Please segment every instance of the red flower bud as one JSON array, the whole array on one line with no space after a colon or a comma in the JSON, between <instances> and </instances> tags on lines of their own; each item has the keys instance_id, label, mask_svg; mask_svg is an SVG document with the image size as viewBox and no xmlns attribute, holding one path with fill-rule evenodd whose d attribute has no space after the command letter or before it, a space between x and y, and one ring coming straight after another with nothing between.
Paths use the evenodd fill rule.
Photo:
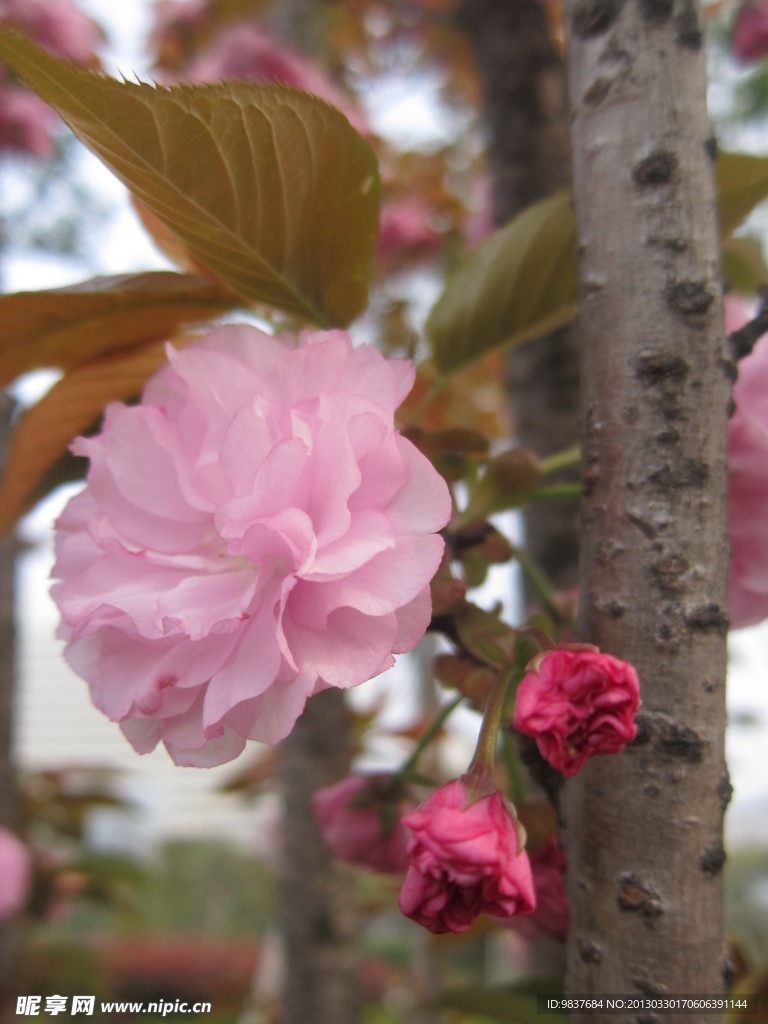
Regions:
<instances>
[{"instance_id":1,"label":"red flower bud","mask_svg":"<svg viewBox=\"0 0 768 1024\"><path fill-rule=\"evenodd\" d=\"M609 655L587 649L556 649L539 656L534 667L528 671L519 685L513 722L515 729L535 739L540 753L547 762L566 776L574 776L589 758L595 755L620 752L636 735L634 720L640 702L637 674L632 666Z\"/></svg>"},{"instance_id":2,"label":"red flower bud","mask_svg":"<svg viewBox=\"0 0 768 1024\"><path fill-rule=\"evenodd\" d=\"M399 906L403 913L436 934L466 931L481 912L500 917L531 913L536 905L528 855L520 849L517 824L501 793L497 790L471 803L464 780L455 780L433 792L417 811L402 820L413 834L408 846L410 867L399 897Z\"/></svg>"}]
</instances>

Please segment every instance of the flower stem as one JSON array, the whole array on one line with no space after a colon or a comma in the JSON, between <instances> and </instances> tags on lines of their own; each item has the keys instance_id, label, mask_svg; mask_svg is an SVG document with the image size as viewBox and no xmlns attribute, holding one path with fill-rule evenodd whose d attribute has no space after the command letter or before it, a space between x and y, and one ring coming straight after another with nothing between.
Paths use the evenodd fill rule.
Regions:
<instances>
[{"instance_id":1,"label":"flower stem","mask_svg":"<svg viewBox=\"0 0 768 1024\"><path fill-rule=\"evenodd\" d=\"M507 691L511 676L511 671L507 670L499 673L487 698L480 730L474 755L466 773L475 783L475 787L479 790L489 783L495 789L493 780L498 733Z\"/></svg>"},{"instance_id":2,"label":"flower stem","mask_svg":"<svg viewBox=\"0 0 768 1024\"><path fill-rule=\"evenodd\" d=\"M580 464L581 457L581 451L579 446L575 446L541 459L539 466L541 475L547 475L561 469Z\"/></svg>"},{"instance_id":3,"label":"flower stem","mask_svg":"<svg viewBox=\"0 0 768 1024\"><path fill-rule=\"evenodd\" d=\"M444 376L438 379L431 387L424 397L412 416L408 426L417 426L431 404L442 392L449 382L449 378Z\"/></svg>"},{"instance_id":4,"label":"flower stem","mask_svg":"<svg viewBox=\"0 0 768 1024\"><path fill-rule=\"evenodd\" d=\"M454 700L442 706L440 710L423 735L412 753L399 769L398 774L403 775L412 771L421 755L438 734L447 719L463 699L463 695L459 694Z\"/></svg>"},{"instance_id":5,"label":"flower stem","mask_svg":"<svg viewBox=\"0 0 768 1024\"><path fill-rule=\"evenodd\" d=\"M502 734L502 749L510 780L512 800L515 805L524 803L526 796L526 782L511 735L507 729Z\"/></svg>"},{"instance_id":6,"label":"flower stem","mask_svg":"<svg viewBox=\"0 0 768 1024\"><path fill-rule=\"evenodd\" d=\"M562 613L556 602L553 590L543 574L522 549L518 547L514 549L514 556L524 574L533 588L538 594L546 611L557 621L562 621Z\"/></svg>"},{"instance_id":7,"label":"flower stem","mask_svg":"<svg viewBox=\"0 0 768 1024\"><path fill-rule=\"evenodd\" d=\"M546 500L570 498L580 498L582 491L582 485L577 482L572 483L566 483L541 487L534 490L530 496L530 500Z\"/></svg>"}]
</instances>

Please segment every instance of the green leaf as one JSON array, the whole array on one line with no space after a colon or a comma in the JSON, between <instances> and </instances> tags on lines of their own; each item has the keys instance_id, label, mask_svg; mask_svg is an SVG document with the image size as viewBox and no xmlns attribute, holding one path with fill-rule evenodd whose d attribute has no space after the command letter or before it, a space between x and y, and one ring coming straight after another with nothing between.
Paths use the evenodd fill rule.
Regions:
<instances>
[{"instance_id":1,"label":"green leaf","mask_svg":"<svg viewBox=\"0 0 768 1024\"><path fill-rule=\"evenodd\" d=\"M436 363L443 374L452 372L487 354L501 345L512 347L563 326L573 320L577 313L578 279L576 259L576 223L569 191L562 191L528 208L492 235L473 253L450 281L430 314L427 329Z\"/></svg>"},{"instance_id":2,"label":"green leaf","mask_svg":"<svg viewBox=\"0 0 768 1024\"><path fill-rule=\"evenodd\" d=\"M514 663L515 647L517 632L501 620L498 615L491 613L469 602L463 602L453 613L454 624L462 647L483 664L495 669L507 668Z\"/></svg>"},{"instance_id":3,"label":"green leaf","mask_svg":"<svg viewBox=\"0 0 768 1024\"><path fill-rule=\"evenodd\" d=\"M540 478L539 458L531 451L522 447L505 450L489 460L483 474L476 483L470 485L470 499L461 519L469 522L484 518L495 513L518 507L529 501Z\"/></svg>"},{"instance_id":4,"label":"green leaf","mask_svg":"<svg viewBox=\"0 0 768 1024\"><path fill-rule=\"evenodd\" d=\"M527 208L475 250L448 283L428 318L427 331L438 370L445 376L463 368L500 347L516 347L574 321L578 310L577 233L570 192L565 190ZM737 228L757 204L768 197L768 158L725 153L719 155L716 166L722 235L725 239L724 268L741 282L755 282L760 275L763 260L747 240L728 240L728 236Z\"/></svg>"},{"instance_id":5,"label":"green leaf","mask_svg":"<svg viewBox=\"0 0 768 1024\"><path fill-rule=\"evenodd\" d=\"M754 294L768 282L768 269L764 261L760 243L753 237L731 237L724 240L722 247L722 257L723 277L729 289L746 294Z\"/></svg>"},{"instance_id":6,"label":"green leaf","mask_svg":"<svg viewBox=\"0 0 768 1024\"><path fill-rule=\"evenodd\" d=\"M717 159L715 168L719 205L721 235L726 236L731 234L745 219L759 203L768 197L768 158L748 155L741 153L720 153Z\"/></svg>"},{"instance_id":7,"label":"green leaf","mask_svg":"<svg viewBox=\"0 0 768 1024\"><path fill-rule=\"evenodd\" d=\"M267 304L319 325L346 325L366 307L368 273L376 239L379 202L379 181L375 154L339 111L313 96L281 86L241 82L163 87L112 79L100 73L83 70L36 47L16 32L0 31L0 59L57 111L72 130L184 244L197 262L250 302Z\"/></svg>"},{"instance_id":8,"label":"green leaf","mask_svg":"<svg viewBox=\"0 0 768 1024\"><path fill-rule=\"evenodd\" d=\"M0 338L0 387L23 372L42 367L71 368L107 353L170 337L182 327L212 319L236 305L238 300L207 279L167 272L95 278L72 287L47 291L17 293L0 297L0 318L3 328Z\"/></svg>"}]
</instances>

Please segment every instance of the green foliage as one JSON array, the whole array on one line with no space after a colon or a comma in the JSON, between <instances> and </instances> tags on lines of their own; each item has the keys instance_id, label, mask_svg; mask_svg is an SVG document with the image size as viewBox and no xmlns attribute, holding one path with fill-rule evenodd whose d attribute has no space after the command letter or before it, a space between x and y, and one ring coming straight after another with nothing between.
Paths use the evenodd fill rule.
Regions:
<instances>
[{"instance_id":1,"label":"green foliage","mask_svg":"<svg viewBox=\"0 0 768 1024\"><path fill-rule=\"evenodd\" d=\"M517 1024L540 1024L542 1015L537 1010L537 995L561 995L563 990L561 979L532 979L502 988L478 987L466 987L446 991L437 1002L437 1006L448 1009L465 1010L473 1014L481 1014L494 1021L513 1022ZM567 1019L565 1015L548 1013L545 1019L552 1024L565 1024Z\"/></svg>"},{"instance_id":2,"label":"green foliage","mask_svg":"<svg viewBox=\"0 0 768 1024\"><path fill-rule=\"evenodd\" d=\"M495 669L505 668L514 662L516 631L506 624L498 615L488 612L469 602L463 602L454 615L455 627L463 648L481 663Z\"/></svg>"},{"instance_id":3,"label":"green foliage","mask_svg":"<svg viewBox=\"0 0 768 1024\"><path fill-rule=\"evenodd\" d=\"M468 521L484 518L493 514L522 506L529 501L539 481L540 476L539 461L534 453L522 447L506 450L488 461L483 474L471 487L468 505L462 517Z\"/></svg>"},{"instance_id":4,"label":"green foliage","mask_svg":"<svg viewBox=\"0 0 768 1024\"><path fill-rule=\"evenodd\" d=\"M577 316L578 280L576 253L576 223L569 190L564 190L527 208L491 236L473 252L448 283L429 316L427 330L437 368L445 375L455 372L502 346L509 348L531 341L571 322ZM765 268L759 248L747 239L733 239L729 237L760 201L768 198L768 158L723 152L717 158L716 171L725 267L730 285L750 292L765 281Z\"/></svg>"},{"instance_id":5,"label":"green foliage","mask_svg":"<svg viewBox=\"0 0 768 1024\"><path fill-rule=\"evenodd\" d=\"M737 228L759 203L768 197L768 157L753 156L741 153L723 153L718 155L716 166L716 175L719 203L721 236L727 236Z\"/></svg>"},{"instance_id":6,"label":"green foliage","mask_svg":"<svg viewBox=\"0 0 768 1024\"><path fill-rule=\"evenodd\" d=\"M768 270L763 258L761 245L756 239L749 237L730 237L724 241L722 249L722 264L724 280L729 289L747 294L753 294L768 282Z\"/></svg>"},{"instance_id":7,"label":"green foliage","mask_svg":"<svg viewBox=\"0 0 768 1024\"><path fill-rule=\"evenodd\" d=\"M531 206L491 236L472 254L449 282L430 315L427 330L435 360L441 373L450 373L502 346L516 346L565 325L574 319L577 311L578 281L576 262L576 224L569 191L563 191Z\"/></svg>"},{"instance_id":8,"label":"green foliage","mask_svg":"<svg viewBox=\"0 0 768 1024\"><path fill-rule=\"evenodd\" d=\"M759 847L751 848L747 847L730 850L725 866L724 877L727 927L730 934L739 941L749 959L757 965L768 965L768 908L764 900L757 898L757 894L768 890L768 851Z\"/></svg>"},{"instance_id":9,"label":"green foliage","mask_svg":"<svg viewBox=\"0 0 768 1024\"><path fill-rule=\"evenodd\" d=\"M276 894L273 874L264 863L224 842L200 840L165 844L159 866L151 875L143 908L144 928L157 934L172 932L224 937L240 936L251 938L257 935L274 919Z\"/></svg>"},{"instance_id":10,"label":"green foliage","mask_svg":"<svg viewBox=\"0 0 768 1024\"><path fill-rule=\"evenodd\" d=\"M79 137L184 245L192 261L248 301L270 305L318 325L346 325L366 307L368 273L376 237L379 200L378 170L374 153L339 111L313 96L283 87L241 82L163 87L112 79L51 56L13 31L1 30L0 58L50 105Z\"/></svg>"}]
</instances>

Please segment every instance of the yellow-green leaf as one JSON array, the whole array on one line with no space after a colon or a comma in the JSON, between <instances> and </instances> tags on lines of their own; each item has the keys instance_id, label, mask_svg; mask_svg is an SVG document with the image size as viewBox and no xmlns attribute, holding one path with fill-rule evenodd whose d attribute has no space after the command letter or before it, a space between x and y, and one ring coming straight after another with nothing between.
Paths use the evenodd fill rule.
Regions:
<instances>
[{"instance_id":1,"label":"yellow-green leaf","mask_svg":"<svg viewBox=\"0 0 768 1024\"><path fill-rule=\"evenodd\" d=\"M377 233L379 186L374 152L339 111L313 96L281 86L241 82L163 87L114 79L76 67L36 47L18 33L0 30L0 58L50 105L80 138L186 246L197 262L250 302L268 304L317 324L344 326L365 308L367 297L367 279Z\"/></svg>"},{"instance_id":2,"label":"yellow-green leaf","mask_svg":"<svg viewBox=\"0 0 768 1024\"><path fill-rule=\"evenodd\" d=\"M569 192L563 191L524 210L508 224L494 233L470 256L447 285L429 317L427 328L436 364L444 376L460 369L502 346L512 347L534 339L571 322L577 315L578 280L576 256L576 225ZM762 258L753 242L728 237L761 200L768 198L768 158L723 152L718 158L716 168L726 279L736 287L752 290L764 280Z\"/></svg>"},{"instance_id":3,"label":"yellow-green leaf","mask_svg":"<svg viewBox=\"0 0 768 1024\"><path fill-rule=\"evenodd\" d=\"M561 192L528 208L491 236L473 253L449 282L429 317L427 328L437 366L445 374L467 365L501 345L514 346L565 325L574 319L577 311L578 279L576 260L576 224L569 191Z\"/></svg>"},{"instance_id":4,"label":"yellow-green leaf","mask_svg":"<svg viewBox=\"0 0 768 1024\"><path fill-rule=\"evenodd\" d=\"M110 401L129 399L139 394L145 383L165 362L165 345L161 341L102 357L70 371L35 405L23 415L12 436L6 469L0 484L0 532L7 530L29 506L43 478L65 452L73 437L84 432L96 421ZM193 339L173 339L177 347Z\"/></svg>"},{"instance_id":5,"label":"yellow-green leaf","mask_svg":"<svg viewBox=\"0 0 768 1024\"><path fill-rule=\"evenodd\" d=\"M760 202L768 197L768 158L739 153L722 153L718 155L715 167L719 203L720 227L722 236L728 235L736 229Z\"/></svg>"},{"instance_id":6,"label":"yellow-green leaf","mask_svg":"<svg viewBox=\"0 0 768 1024\"><path fill-rule=\"evenodd\" d=\"M24 372L41 367L71 368L110 352L170 337L181 328L215 318L237 303L237 299L209 280L175 273L161 272L96 278L72 287L47 291L25 292L0 296L0 387Z\"/></svg>"},{"instance_id":7,"label":"yellow-green leaf","mask_svg":"<svg viewBox=\"0 0 768 1024\"><path fill-rule=\"evenodd\" d=\"M763 258L761 245L754 237L731 237L725 239L722 246L722 264L724 280L729 289L747 294L754 294L763 286L768 284L768 269Z\"/></svg>"}]
</instances>

